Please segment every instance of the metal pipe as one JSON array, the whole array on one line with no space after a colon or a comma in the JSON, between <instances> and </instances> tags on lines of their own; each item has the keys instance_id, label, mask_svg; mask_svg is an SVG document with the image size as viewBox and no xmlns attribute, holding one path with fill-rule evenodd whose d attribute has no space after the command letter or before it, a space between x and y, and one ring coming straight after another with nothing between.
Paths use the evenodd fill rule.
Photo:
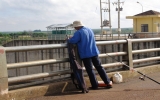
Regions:
<instances>
[{"instance_id":1,"label":"metal pipe","mask_svg":"<svg viewBox=\"0 0 160 100\"><path fill-rule=\"evenodd\" d=\"M101 65L105 68L115 67L122 66L124 64L122 63L126 64L128 62L117 62L113 63L103 64ZM86 70L84 66L83 68L84 72ZM95 67L92 68L95 70Z\"/></svg>"},{"instance_id":2,"label":"metal pipe","mask_svg":"<svg viewBox=\"0 0 160 100\"><path fill-rule=\"evenodd\" d=\"M96 44L99 45L103 45L114 44L118 44L127 43L127 41L125 40L118 40L114 41L97 41Z\"/></svg>"},{"instance_id":3,"label":"metal pipe","mask_svg":"<svg viewBox=\"0 0 160 100\"><path fill-rule=\"evenodd\" d=\"M24 46L10 47L5 47L5 51L7 52L11 52L24 51L36 50L40 50L44 49L42 50L49 49L54 49L59 48L63 48L67 47L67 46L66 42L65 44L54 44L40 45L36 45L28 46Z\"/></svg>"},{"instance_id":4,"label":"metal pipe","mask_svg":"<svg viewBox=\"0 0 160 100\"><path fill-rule=\"evenodd\" d=\"M114 62L116 63L103 64L101 65L105 68L116 67L124 65L122 64L125 63L126 65L126 62L121 62L122 63L118 62Z\"/></svg>"},{"instance_id":5,"label":"metal pipe","mask_svg":"<svg viewBox=\"0 0 160 100\"><path fill-rule=\"evenodd\" d=\"M43 78L47 77L56 76L67 74L70 74L71 72L71 70L65 70L61 71L55 72L50 72L46 73L48 72L44 73L40 73L36 74L28 75L23 76L15 77L8 78L8 82L9 84L21 82L28 80L26 81L30 80Z\"/></svg>"},{"instance_id":6,"label":"metal pipe","mask_svg":"<svg viewBox=\"0 0 160 100\"><path fill-rule=\"evenodd\" d=\"M62 59L55 59L45 60L33 61L27 62L15 63L11 64L7 64L7 68L9 69L18 68L26 67L30 67L38 65L42 65L49 64L58 63L69 62L69 58L64 58Z\"/></svg>"},{"instance_id":7,"label":"metal pipe","mask_svg":"<svg viewBox=\"0 0 160 100\"><path fill-rule=\"evenodd\" d=\"M114 52L116 53L112 53L100 54L99 55L100 59L102 57L115 56L120 56L127 55L127 52Z\"/></svg>"},{"instance_id":8,"label":"metal pipe","mask_svg":"<svg viewBox=\"0 0 160 100\"><path fill-rule=\"evenodd\" d=\"M134 60L133 59L133 63L138 63L145 62L149 61L160 60L160 57L153 57L151 58L140 59Z\"/></svg>"},{"instance_id":9,"label":"metal pipe","mask_svg":"<svg viewBox=\"0 0 160 100\"><path fill-rule=\"evenodd\" d=\"M69 75L68 77L66 77L55 79L50 79L37 81L32 82L28 83L15 85L9 86L9 90L20 88L28 86L31 86L45 83L53 82L54 80L54 82L57 81L55 82L59 81L66 80L66 81L70 79Z\"/></svg>"},{"instance_id":10,"label":"metal pipe","mask_svg":"<svg viewBox=\"0 0 160 100\"><path fill-rule=\"evenodd\" d=\"M130 40L134 43L139 42L147 42L156 41L160 41L160 38L144 38L142 39L132 39Z\"/></svg>"},{"instance_id":11,"label":"metal pipe","mask_svg":"<svg viewBox=\"0 0 160 100\"><path fill-rule=\"evenodd\" d=\"M148 49L138 50L134 50L133 49L132 54L143 53L151 52L160 51L160 48L156 48L152 49Z\"/></svg>"}]
</instances>

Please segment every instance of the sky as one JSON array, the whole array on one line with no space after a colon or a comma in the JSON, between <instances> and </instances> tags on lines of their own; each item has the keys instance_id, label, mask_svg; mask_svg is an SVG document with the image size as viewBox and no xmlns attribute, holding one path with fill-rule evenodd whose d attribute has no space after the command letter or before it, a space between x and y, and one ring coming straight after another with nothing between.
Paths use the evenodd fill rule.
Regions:
<instances>
[{"instance_id":1,"label":"sky","mask_svg":"<svg viewBox=\"0 0 160 100\"><path fill-rule=\"evenodd\" d=\"M31 31L38 30L47 31L47 26L54 24L62 24L71 23L76 20L81 20L85 26L89 27L93 29L97 29L100 28L101 24L100 5L100 0L0 0L0 32L9 31ZM125 3L120 3L120 7L122 7L124 11L120 11L120 27L123 28L129 28L133 26L133 24L132 19L126 19L126 16L132 16L141 13L143 8L143 12L150 10L152 10L160 12L159 0L120 0L120 2L124 2ZM112 4L119 1L118 0L110 0L111 25L113 29L118 27L118 12L115 10L117 6ZM109 20L109 13L102 10L102 20ZM101 3L103 9L108 8L108 4L103 3ZM108 0L101 0L101 2L106 2L108 3ZM139 3L136 2L138 1Z\"/></svg>"}]
</instances>

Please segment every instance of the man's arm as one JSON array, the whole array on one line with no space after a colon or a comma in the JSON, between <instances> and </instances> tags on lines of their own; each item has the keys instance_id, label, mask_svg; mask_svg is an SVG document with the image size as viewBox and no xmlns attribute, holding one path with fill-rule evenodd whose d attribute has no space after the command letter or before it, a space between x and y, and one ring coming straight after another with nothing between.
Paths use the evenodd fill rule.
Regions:
<instances>
[{"instance_id":1,"label":"man's arm","mask_svg":"<svg viewBox=\"0 0 160 100\"><path fill-rule=\"evenodd\" d=\"M72 36L69 40L69 43L74 43L74 44L78 42L79 40L80 42L80 37L81 39L80 34L78 31L76 31L73 36L73 38Z\"/></svg>"}]
</instances>

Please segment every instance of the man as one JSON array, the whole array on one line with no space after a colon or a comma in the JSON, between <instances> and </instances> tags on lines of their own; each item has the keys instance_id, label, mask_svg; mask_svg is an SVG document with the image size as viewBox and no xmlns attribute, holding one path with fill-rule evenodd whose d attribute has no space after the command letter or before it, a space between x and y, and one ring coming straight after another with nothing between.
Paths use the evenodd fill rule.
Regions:
<instances>
[{"instance_id":1,"label":"man","mask_svg":"<svg viewBox=\"0 0 160 100\"><path fill-rule=\"evenodd\" d=\"M80 57L82 60L87 72L92 86L91 88L93 89L97 89L98 87L98 82L95 75L92 64L93 64L99 74L101 78L107 86L107 88L111 88L112 87L112 83L108 77L104 69L101 65L101 63L98 56L99 52L98 48L97 48L95 40L93 31L91 29L84 26L81 21L74 21L73 23L73 27L77 30L74 34L72 38L69 39L69 43L77 44L78 48L78 52L80 56Z\"/></svg>"}]
</instances>

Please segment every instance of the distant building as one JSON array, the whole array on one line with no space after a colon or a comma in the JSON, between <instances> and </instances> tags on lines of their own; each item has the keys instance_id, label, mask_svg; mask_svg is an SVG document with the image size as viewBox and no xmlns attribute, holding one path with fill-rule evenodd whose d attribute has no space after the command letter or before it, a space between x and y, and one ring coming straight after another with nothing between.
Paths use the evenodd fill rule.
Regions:
<instances>
[{"instance_id":1,"label":"distant building","mask_svg":"<svg viewBox=\"0 0 160 100\"><path fill-rule=\"evenodd\" d=\"M72 34L73 28L72 24L53 24L51 25L46 27L48 32L48 33L57 34Z\"/></svg>"},{"instance_id":2,"label":"distant building","mask_svg":"<svg viewBox=\"0 0 160 100\"><path fill-rule=\"evenodd\" d=\"M73 25L71 24L53 24L51 25L46 27L47 29L48 37L49 41L50 39L53 40L64 40L66 37L66 33L68 35L72 35L74 31L73 29Z\"/></svg>"},{"instance_id":3,"label":"distant building","mask_svg":"<svg viewBox=\"0 0 160 100\"><path fill-rule=\"evenodd\" d=\"M133 16L126 16L126 19L133 19L133 32L137 33L144 32L142 33L147 33L147 32L149 33L160 32L160 12L155 11L151 10L145 12L138 14L137 14Z\"/></svg>"}]
</instances>

